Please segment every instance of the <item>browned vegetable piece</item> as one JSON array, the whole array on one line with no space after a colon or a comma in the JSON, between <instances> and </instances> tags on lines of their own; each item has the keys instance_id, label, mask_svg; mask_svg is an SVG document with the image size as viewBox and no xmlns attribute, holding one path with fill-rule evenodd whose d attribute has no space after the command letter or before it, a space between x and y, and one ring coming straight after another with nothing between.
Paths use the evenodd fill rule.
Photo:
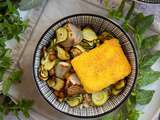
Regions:
<instances>
[{"instance_id":1,"label":"browned vegetable piece","mask_svg":"<svg viewBox=\"0 0 160 120\"><path fill-rule=\"evenodd\" d=\"M84 92L83 88L79 85L73 85L68 88L67 89L67 94L68 96L72 96L77 95L81 93L85 93Z\"/></svg>"},{"instance_id":2,"label":"browned vegetable piece","mask_svg":"<svg viewBox=\"0 0 160 120\"><path fill-rule=\"evenodd\" d=\"M53 88L54 87L56 83L55 80L50 79L46 81L48 82L47 83L49 87Z\"/></svg>"},{"instance_id":3,"label":"browned vegetable piece","mask_svg":"<svg viewBox=\"0 0 160 120\"><path fill-rule=\"evenodd\" d=\"M49 54L49 60L52 61L56 59L56 56L53 54Z\"/></svg>"},{"instance_id":4,"label":"browned vegetable piece","mask_svg":"<svg viewBox=\"0 0 160 120\"><path fill-rule=\"evenodd\" d=\"M64 26L67 30L68 32L68 36L67 40L61 43L62 46L67 47L71 47L80 43L83 37L82 34L81 29L70 23L69 23Z\"/></svg>"},{"instance_id":5,"label":"browned vegetable piece","mask_svg":"<svg viewBox=\"0 0 160 120\"><path fill-rule=\"evenodd\" d=\"M60 91L64 86L64 81L62 79L56 78L55 82L56 80L56 82L54 86L52 88L57 91Z\"/></svg>"},{"instance_id":6,"label":"browned vegetable piece","mask_svg":"<svg viewBox=\"0 0 160 120\"><path fill-rule=\"evenodd\" d=\"M63 79L67 73L68 73L71 68L71 64L70 64L66 62L59 62L55 67L55 71L56 77L61 78Z\"/></svg>"},{"instance_id":7,"label":"browned vegetable piece","mask_svg":"<svg viewBox=\"0 0 160 120\"><path fill-rule=\"evenodd\" d=\"M75 84L80 85L80 80L79 79L75 73L72 73L68 75L66 79L68 80L66 81L70 81L73 85L77 85Z\"/></svg>"},{"instance_id":8,"label":"browned vegetable piece","mask_svg":"<svg viewBox=\"0 0 160 120\"><path fill-rule=\"evenodd\" d=\"M117 82L114 86L115 89L121 89L125 87L125 80L120 80L122 81Z\"/></svg>"},{"instance_id":9,"label":"browned vegetable piece","mask_svg":"<svg viewBox=\"0 0 160 120\"><path fill-rule=\"evenodd\" d=\"M105 31L106 32L103 32L99 37L98 35L98 39L102 41L109 40L114 37L109 33Z\"/></svg>"},{"instance_id":10,"label":"browned vegetable piece","mask_svg":"<svg viewBox=\"0 0 160 120\"><path fill-rule=\"evenodd\" d=\"M41 65L40 69L39 70L39 78L42 80L46 81L47 80L49 76L48 75L48 71L44 69L45 68Z\"/></svg>"},{"instance_id":11,"label":"browned vegetable piece","mask_svg":"<svg viewBox=\"0 0 160 120\"><path fill-rule=\"evenodd\" d=\"M50 71L49 69L49 76L54 76L55 74L54 68L53 67Z\"/></svg>"},{"instance_id":12,"label":"browned vegetable piece","mask_svg":"<svg viewBox=\"0 0 160 120\"><path fill-rule=\"evenodd\" d=\"M116 96L117 95L122 91L122 89L118 90L114 88L112 88L112 94Z\"/></svg>"},{"instance_id":13,"label":"browned vegetable piece","mask_svg":"<svg viewBox=\"0 0 160 120\"><path fill-rule=\"evenodd\" d=\"M59 98L64 98L65 96L64 91L56 91L55 89L54 94Z\"/></svg>"}]
</instances>

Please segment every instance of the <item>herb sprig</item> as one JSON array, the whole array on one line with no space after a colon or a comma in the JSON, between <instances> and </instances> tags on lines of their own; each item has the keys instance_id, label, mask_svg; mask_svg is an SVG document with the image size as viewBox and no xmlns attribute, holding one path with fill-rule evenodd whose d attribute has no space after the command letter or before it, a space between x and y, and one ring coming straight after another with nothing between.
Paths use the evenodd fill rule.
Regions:
<instances>
[{"instance_id":1,"label":"herb sprig","mask_svg":"<svg viewBox=\"0 0 160 120\"><path fill-rule=\"evenodd\" d=\"M135 87L126 103L119 109L116 115L112 114L104 117L103 120L137 120L141 113L137 108L136 110L136 105L144 105L148 104L151 100L155 91L153 90L149 90L141 89L145 86L150 84L154 82L160 78L160 72L158 71L154 71L151 67L157 60L160 56L160 51L152 52L151 53L151 49L160 41L160 34L156 34L148 37L147 38L145 34L152 24L154 20L154 16L152 15L145 16L143 13L136 13L134 10L135 5L135 1L133 1L131 6L126 15L124 15L124 9L126 1L127 0L122 0L121 4L120 4L119 8L115 9L111 9L107 12L110 18L118 20L123 21L122 26L135 40L135 44L137 48L138 53L139 69L138 76ZM104 4L108 11L108 0L104 0L103 3L107 2L107 4Z\"/></svg>"},{"instance_id":2,"label":"herb sprig","mask_svg":"<svg viewBox=\"0 0 160 120\"><path fill-rule=\"evenodd\" d=\"M19 0L11 0L13 1L7 0L1 0L0 3L0 82L2 82L2 91L0 91L0 120L3 120L4 116L10 112L11 112L17 116L18 119L18 115L20 111L21 112L23 113L25 117L29 117L29 113L28 112L32 105L32 101L28 100L24 100L18 101L18 103L13 102L10 98L8 94L8 92L12 84L15 83L20 82L20 81L22 74L22 70L21 70L17 68L14 69L12 68L11 67L13 61L11 56L11 52L12 50L8 48L6 48L6 41L13 40L11 39L16 39L19 43L20 39L20 34L24 31L27 26L27 21L22 21L22 20L17 9L17 4Z\"/></svg>"}]
</instances>

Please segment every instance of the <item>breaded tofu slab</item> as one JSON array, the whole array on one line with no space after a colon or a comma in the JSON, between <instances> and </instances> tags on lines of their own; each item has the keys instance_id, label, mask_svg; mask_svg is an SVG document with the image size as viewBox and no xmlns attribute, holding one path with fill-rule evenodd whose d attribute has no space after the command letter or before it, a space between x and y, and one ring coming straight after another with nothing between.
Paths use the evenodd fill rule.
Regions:
<instances>
[{"instance_id":1,"label":"breaded tofu slab","mask_svg":"<svg viewBox=\"0 0 160 120\"><path fill-rule=\"evenodd\" d=\"M83 86L86 92L87 91L89 93L100 91L105 88L115 83L129 75L131 72L131 67L123 51L119 42L116 38L114 38L110 40L107 40L101 45L93 49L88 52L83 53L73 59L72 59L71 63Z\"/></svg>"}]
</instances>

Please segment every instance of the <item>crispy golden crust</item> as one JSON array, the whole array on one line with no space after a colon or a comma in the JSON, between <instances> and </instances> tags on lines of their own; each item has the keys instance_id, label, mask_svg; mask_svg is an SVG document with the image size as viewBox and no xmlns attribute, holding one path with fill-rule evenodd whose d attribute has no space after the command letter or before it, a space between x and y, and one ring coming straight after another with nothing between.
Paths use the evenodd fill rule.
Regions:
<instances>
[{"instance_id":1,"label":"crispy golden crust","mask_svg":"<svg viewBox=\"0 0 160 120\"><path fill-rule=\"evenodd\" d=\"M76 57L71 61L71 63L79 78L85 90L89 93L91 93L99 91L115 83L120 80L129 75L131 71L131 67L117 39L113 38L115 39L107 40L100 46L95 48Z\"/></svg>"}]
</instances>

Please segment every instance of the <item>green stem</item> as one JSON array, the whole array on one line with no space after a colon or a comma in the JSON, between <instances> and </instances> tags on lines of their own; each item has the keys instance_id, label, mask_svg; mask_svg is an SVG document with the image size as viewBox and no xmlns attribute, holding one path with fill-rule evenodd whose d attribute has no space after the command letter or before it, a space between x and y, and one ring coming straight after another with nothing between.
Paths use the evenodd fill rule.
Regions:
<instances>
[{"instance_id":1,"label":"green stem","mask_svg":"<svg viewBox=\"0 0 160 120\"><path fill-rule=\"evenodd\" d=\"M125 4L126 0L122 0L122 1L118 9L118 12L119 10L122 14L123 12L123 11Z\"/></svg>"},{"instance_id":2,"label":"green stem","mask_svg":"<svg viewBox=\"0 0 160 120\"><path fill-rule=\"evenodd\" d=\"M125 20L129 20L131 16L133 13L135 6L135 1L133 1L131 6L125 18Z\"/></svg>"}]
</instances>

